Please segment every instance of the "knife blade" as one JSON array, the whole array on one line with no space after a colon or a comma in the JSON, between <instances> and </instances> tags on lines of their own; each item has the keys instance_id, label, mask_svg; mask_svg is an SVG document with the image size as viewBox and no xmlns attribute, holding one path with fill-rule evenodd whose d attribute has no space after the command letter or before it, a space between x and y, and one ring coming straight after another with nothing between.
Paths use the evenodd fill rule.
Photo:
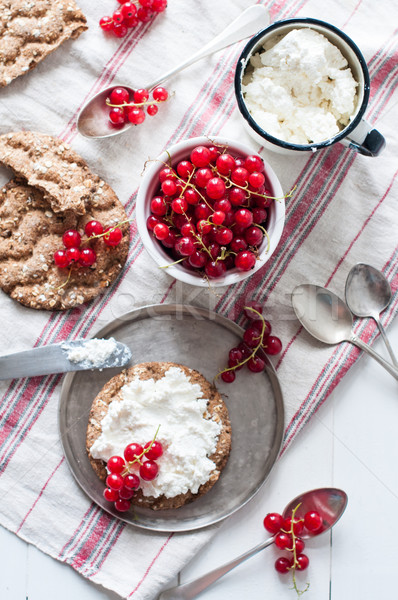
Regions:
<instances>
[{"instance_id":1,"label":"knife blade","mask_svg":"<svg viewBox=\"0 0 398 600\"><path fill-rule=\"evenodd\" d=\"M28 377L92 369L100 369L125 366L131 358L131 352L128 346L111 338L107 339L90 338L92 339L79 339L61 343L48 345L0 357L0 380Z\"/></svg>"}]
</instances>

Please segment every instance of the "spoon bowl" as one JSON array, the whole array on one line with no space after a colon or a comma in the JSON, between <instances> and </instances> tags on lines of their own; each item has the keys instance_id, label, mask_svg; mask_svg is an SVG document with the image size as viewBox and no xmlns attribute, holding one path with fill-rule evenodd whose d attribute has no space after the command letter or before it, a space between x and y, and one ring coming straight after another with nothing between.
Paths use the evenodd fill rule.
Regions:
<instances>
[{"instance_id":1,"label":"spoon bowl","mask_svg":"<svg viewBox=\"0 0 398 600\"><path fill-rule=\"evenodd\" d=\"M343 490L326 487L312 490L298 496L291 501L285 508L283 512L283 517L286 518L291 516L293 510L297 509L295 513L295 519L302 519L307 511L315 510L321 515L323 522L322 528L316 532L308 532L299 536L303 539L307 539L328 531L341 517L347 505L348 500L347 495ZM200 593L224 575L240 564L256 554L270 545L275 541L275 535L229 562L194 580L185 584L171 588L163 592L159 595L158 600L190 600Z\"/></svg>"},{"instance_id":2,"label":"spoon bowl","mask_svg":"<svg viewBox=\"0 0 398 600\"><path fill-rule=\"evenodd\" d=\"M392 349L380 319L380 313L390 304L392 297L391 287L388 281L382 272L370 265L358 263L350 270L346 281L345 292L346 302L349 308L354 315L364 318L369 317L374 319L380 331L382 338L385 343L394 365L398 367L398 361Z\"/></svg>"},{"instance_id":3,"label":"spoon bowl","mask_svg":"<svg viewBox=\"0 0 398 600\"><path fill-rule=\"evenodd\" d=\"M354 334L352 330L353 318L348 306L335 294L325 288L312 284L301 284L293 290L291 299L293 308L299 321L310 334L317 339L327 344L335 345L342 342L347 341L355 345L370 355L393 376L398 380L398 369L392 365Z\"/></svg>"},{"instance_id":4,"label":"spoon bowl","mask_svg":"<svg viewBox=\"0 0 398 600\"><path fill-rule=\"evenodd\" d=\"M154 81L145 85L139 85L134 88L125 84L113 85L103 90L91 98L82 108L77 119L77 129L82 136L92 138L102 138L113 137L126 131L132 127L131 122L116 127L109 122L109 109L106 104L106 100L115 87L122 87L128 90L131 96L135 89L142 88L151 90L195 62L218 51L255 34L269 24L269 12L263 5L254 5L244 11L225 29L211 41L195 54L176 67L164 74Z\"/></svg>"}]
</instances>

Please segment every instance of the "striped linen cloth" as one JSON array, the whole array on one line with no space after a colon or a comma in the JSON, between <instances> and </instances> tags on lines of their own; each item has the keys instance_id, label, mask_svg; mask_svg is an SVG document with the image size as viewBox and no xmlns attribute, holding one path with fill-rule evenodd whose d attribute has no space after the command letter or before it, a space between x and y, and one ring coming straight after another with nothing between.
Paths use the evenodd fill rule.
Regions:
<instances>
[{"instance_id":1,"label":"striped linen cloth","mask_svg":"<svg viewBox=\"0 0 398 600\"><path fill-rule=\"evenodd\" d=\"M393 286L394 300L381 318L387 327L398 308L398 252L397 239L398 205L396 114L398 69L398 5L392 0L329 0L271 0L266 2L273 21L296 16L309 16L326 20L343 29L361 47L369 66L372 84L367 119L386 135L387 148L379 158L364 158L337 144L318 154L288 157L262 152L281 180L285 192L296 186L295 194L287 202L286 226L280 245L267 266L242 283L211 293L175 282L164 270L157 269L143 248L133 219L130 252L124 273L106 295L87 305L61 314L26 309L1 293L1 353L16 351L80 336L89 336L106 323L127 311L150 303L191 303L215 310L242 324L242 305L251 298L265 303L266 313L284 344L283 354L275 362L283 387L287 412L283 452L359 357L359 350L345 344L334 347L313 344L295 319L290 304L290 293L296 284L308 281L327 286L342 296L348 270L357 262L367 262L383 270ZM190 67L167 85L176 94L155 116L123 137L101 141L85 140L76 133L75 120L83 101L105 86L125 81L140 87L201 47L250 4L253 0L200 1L170 0L166 12L129 33L123 40L104 36L97 25L100 16L115 9L113 0L101 3L79 0L90 27L78 40L66 43L31 72L0 92L1 133L25 128L59 136L85 157L91 167L112 185L134 220L136 195L144 162L179 140L203 134L220 134L244 141L256 151L260 151L243 130L235 104L233 88L234 66L244 43L236 45ZM130 527L104 513L78 488L63 457L57 430L57 404L60 392L60 375L1 383L0 460L0 523L55 558L68 563L84 576L128 598L149 600L183 567L214 534L215 528L190 534L153 534ZM355 332L370 343L377 334L374 324L365 320L357 323Z\"/></svg>"}]
</instances>

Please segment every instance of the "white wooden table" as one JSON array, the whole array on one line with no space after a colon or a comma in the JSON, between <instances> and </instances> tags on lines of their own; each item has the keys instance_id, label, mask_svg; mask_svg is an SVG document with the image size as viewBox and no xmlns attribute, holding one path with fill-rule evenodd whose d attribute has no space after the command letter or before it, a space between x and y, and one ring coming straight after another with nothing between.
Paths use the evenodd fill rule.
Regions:
<instances>
[{"instance_id":1,"label":"white wooden table","mask_svg":"<svg viewBox=\"0 0 398 600\"><path fill-rule=\"evenodd\" d=\"M331 535L327 534L309 542L305 551L311 560L308 570L299 574L298 581L304 586L308 580L311 587L303 597L307 600L368 600L397 596L396 569L397 560L398 470L396 464L398 456L398 383L370 358L364 357L354 367L277 464L263 489L247 506L225 522L210 544L185 568L180 577L183 582L200 575L262 541L267 536L261 522L267 512L280 511L291 498L308 489L331 485L345 489L349 498L348 508ZM0 527L0 598L6 600L43 600L51 598L58 600L116 600L119 596L91 584L66 565L57 562ZM278 553L272 546L228 574L200 596L204 600L227 598L231 600L295 600L289 576L278 575L272 566ZM398 354L398 318L388 332L393 346ZM379 339L374 346L387 358L383 344Z\"/></svg>"}]
</instances>

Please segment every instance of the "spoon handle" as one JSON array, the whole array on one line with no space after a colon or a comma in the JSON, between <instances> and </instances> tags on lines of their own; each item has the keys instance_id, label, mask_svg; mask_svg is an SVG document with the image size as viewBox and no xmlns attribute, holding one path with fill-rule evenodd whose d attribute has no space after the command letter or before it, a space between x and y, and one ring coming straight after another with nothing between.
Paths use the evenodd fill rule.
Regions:
<instances>
[{"instance_id":1,"label":"spoon handle","mask_svg":"<svg viewBox=\"0 0 398 600\"><path fill-rule=\"evenodd\" d=\"M376 323L378 327L382 338L390 355L393 365L398 368L398 361L393 351L389 341L386 334L385 330L381 322L378 318L375 318Z\"/></svg>"},{"instance_id":2,"label":"spoon handle","mask_svg":"<svg viewBox=\"0 0 398 600\"><path fill-rule=\"evenodd\" d=\"M272 537L236 558L198 578L185 584L171 588L161 593L157 600L191 600L213 583L237 566L241 563L253 556L273 543L275 538Z\"/></svg>"},{"instance_id":3,"label":"spoon handle","mask_svg":"<svg viewBox=\"0 0 398 600\"><path fill-rule=\"evenodd\" d=\"M269 24L269 14L267 9L262 5L255 5L248 8L244 11L223 31L200 50L185 61L145 87L149 90L155 87L200 59L229 46L241 40L253 35Z\"/></svg>"},{"instance_id":4,"label":"spoon handle","mask_svg":"<svg viewBox=\"0 0 398 600\"><path fill-rule=\"evenodd\" d=\"M394 378L398 380L398 369L392 365L383 358L368 345L359 338L353 334L348 340L354 344L362 350L366 352L372 357L391 374Z\"/></svg>"}]
</instances>

